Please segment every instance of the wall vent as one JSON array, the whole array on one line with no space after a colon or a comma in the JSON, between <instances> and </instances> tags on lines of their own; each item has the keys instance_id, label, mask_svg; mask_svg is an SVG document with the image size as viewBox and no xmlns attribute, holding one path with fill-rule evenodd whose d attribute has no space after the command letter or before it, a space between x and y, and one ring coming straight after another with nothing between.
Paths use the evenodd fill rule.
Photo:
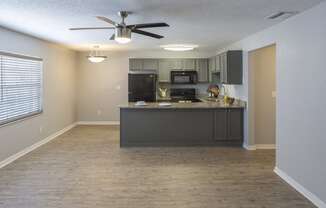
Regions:
<instances>
[{"instance_id":1,"label":"wall vent","mask_svg":"<svg viewBox=\"0 0 326 208\"><path fill-rule=\"evenodd\" d=\"M279 19L286 19L299 13L298 11L283 11L275 13L274 13L268 16L267 19L272 19L270 20Z\"/></svg>"}]
</instances>

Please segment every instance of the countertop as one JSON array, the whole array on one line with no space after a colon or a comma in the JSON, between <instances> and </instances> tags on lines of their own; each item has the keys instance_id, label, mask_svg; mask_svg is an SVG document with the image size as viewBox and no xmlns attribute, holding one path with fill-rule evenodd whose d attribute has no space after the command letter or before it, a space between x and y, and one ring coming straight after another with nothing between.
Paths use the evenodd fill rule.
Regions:
<instances>
[{"instance_id":1,"label":"countertop","mask_svg":"<svg viewBox=\"0 0 326 208\"><path fill-rule=\"evenodd\" d=\"M131 102L125 105L118 106L122 109L206 109L227 108L245 108L246 106L246 102L239 100L235 100L235 101L232 105L226 104L222 100L218 99L216 102L215 99L211 100L200 98L204 102L190 103L171 103L171 106L160 106L159 103L166 102L168 101L154 102L147 102L147 106L136 106L134 102Z\"/></svg>"}]
</instances>

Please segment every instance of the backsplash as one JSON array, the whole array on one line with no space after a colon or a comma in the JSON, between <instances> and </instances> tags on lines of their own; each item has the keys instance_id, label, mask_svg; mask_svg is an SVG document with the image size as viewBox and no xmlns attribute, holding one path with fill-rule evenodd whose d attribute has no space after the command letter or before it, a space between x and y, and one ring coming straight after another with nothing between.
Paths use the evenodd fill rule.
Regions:
<instances>
[{"instance_id":1,"label":"backsplash","mask_svg":"<svg viewBox=\"0 0 326 208\"><path fill-rule=\"evenodd\" d=\"M180 84L163 83L159 83L158 86L159 87L163 88L167 88L168 90L167 96L171 95L170 94L170 88L195 88L197 96L208 96L207 89L210 84L208 83L200 83L193 85L195 84L184 84L186 85Z\"/></svg>"}]
</instances>

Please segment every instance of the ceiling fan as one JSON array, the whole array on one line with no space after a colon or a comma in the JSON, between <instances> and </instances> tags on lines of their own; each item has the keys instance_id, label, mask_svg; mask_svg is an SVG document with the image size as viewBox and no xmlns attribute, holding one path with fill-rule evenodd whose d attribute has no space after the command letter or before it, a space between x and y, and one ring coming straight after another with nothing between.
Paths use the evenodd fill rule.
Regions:
<instances>
[{"instance_id":1,"label":"ceiling fan","mask_svg":"<svg viewBox=\"0 0 326 208\"><path fill-rule=\"evenodd\" d=\"M113 25L115 27L94 27L74 28L70 28L70 30L87 30L108 29L114 29L115 33L111 36L110 40L114 40L118 42L119 43L127 43L131 41L131 33L135 33L159 39L163 38L163 36L145 31L139 29L144 28L162 27L166 27L170 26L166 23L161 22L159 23L150 23L140 24L126 25L125 20L125 18L132 12L125 11L121 11L117 14L123 19L120 23L118 23L108 18L101 16L97 16L96 18L98 19L106 22Z\"/></svg>"}]
</instances>

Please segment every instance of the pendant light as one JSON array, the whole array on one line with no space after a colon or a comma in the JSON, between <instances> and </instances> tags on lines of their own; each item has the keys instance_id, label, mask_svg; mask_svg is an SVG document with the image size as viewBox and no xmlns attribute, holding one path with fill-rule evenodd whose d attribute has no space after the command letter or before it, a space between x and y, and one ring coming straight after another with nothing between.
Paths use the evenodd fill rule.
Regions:
<instances>
[{"instance_id":1,"label":"pendant light","mask_svg":"<svg viewBox=\"0 0 326 208\"><path fill-rule=\"evenodd\" d=\"M90 62L94 63L98 63L103 62L106 58L107 60L107 56L100 55L99 52L99 46L94 46L94 50L91 50L89 57L88 55L87 57Z\"/></svg>"}]
</instances>

